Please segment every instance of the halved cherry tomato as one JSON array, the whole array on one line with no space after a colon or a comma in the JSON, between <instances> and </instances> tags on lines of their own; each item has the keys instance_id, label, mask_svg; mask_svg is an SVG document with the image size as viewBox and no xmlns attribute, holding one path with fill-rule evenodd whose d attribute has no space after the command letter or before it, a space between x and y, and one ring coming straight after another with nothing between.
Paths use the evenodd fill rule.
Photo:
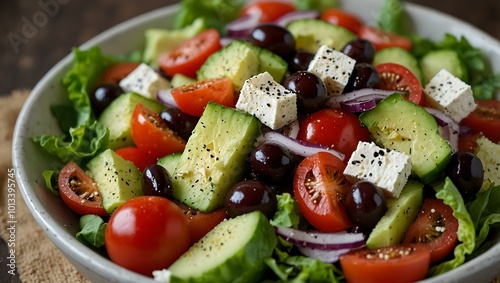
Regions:
<instances>
[{"instance_id":1,"label":"halved cherry tomato","mask_svg":"<svg viewBox=\"0 0 500 283\"><path fill-rule=\"evenodd\" d=\"M151 155L149 151L145 149L136 147L125 147L116 150L115 152L124 159L130 161L142 172L143 172L145 168L149 165L157 163L157 158Z\"/></svg>"},{"instance_id":2,"label":"halved cherry tomato","mask_svg":"<svg viewBox=\"0 0 500 283\"><path fill-rule=\"evenodd\" d=\"M371 250L369 249L362 249L354 250L340 257L340 263L347 282L352 283L407 283L418 281L424 279L428 271L430 263L430 250L428 246L415 244L413 245L399 245L380 248Z\"/></svg>"},{"instance_id":3,"label":"halved cherry tomato","mask_svg":"<svg viewBox=\"0 0 500 283\"><path fill-rule=\"evenodd\" d=\"M136 62L120 62L122 63L117 63L112 65L105 70L104 71L100 76L98 80L97 85L101 85L105 83L113 83L117 84L121 80L131 73L132 71L138 67L140 63Z\"/></svg>"},{"instance_id":4,"label":"halved cherry tomato","mask_svg":"<svg viewBox=\"0 0 500 283\"><path fill-rule=\"evenodd\" d=\"M475 133L477 134L467 135L459 139L459 145L458 143L459 151L464 151L474 153L478 145L477 143L477 139L484 136L482 133Z\"/></svg>"},{"instance_id":5,"label":"halved cherry tomato","mask_svg":"<svg viewBox=\"0 0 500 283\"><path fill-rule=\"evenodd\" d=\"M190 243L191 245L195 243L199 240L211 230L218 224L224 220L227 216L224 208L220 208L207 213L204 213L192 208L185 204L179 202L175 202L182 210L187 219L190 233Z\"/></svg>"},{"instance_id":6,"label":"halved cherry tomato","mask_svg":"<svg viewBox=\"0 0 500 283\"><path fill-rule=\"evenodd\" d=\"M363 25L357 33L358 37L368 40L373 43L376 50L380 50L385 48L394 47L399 47L409 51L411 50L413 45L411 40L404 36L384 31L376 27L365 25Z\"/></svg>"},{"instance_id":7,"label":"halved cherry tomato","mask_svg":"<svg viewBox=\"0 0 500 283\"><path fill-rule=\"evenodd\" d=\"M214 29L209 29L182 43L172 50L167 52L160 56L159 61L159 65L162 70L169 75L172 76L177 73L185 75L189 77L196 77L196 72L206 60L209 56L221 48L219 33Z\"/></svg>"},{"instance_id":8,"label":"halved cherry tomato","mask_svg":"<svg viewBox=\"0 0 500 283\"><path fill-rule=\"evenodd\" d=\"M441 260L451 253L458 242L458 238L457 234L458 228L458 220L454 217L452 208L445 204L439 199L431 199L427 198L424 202L421 210L416 220L409 227L402 242L404 244L411 244L416 243L428 245L431 251L431 264Z\"/></svg>"},{"instance_id":9,"label":"halved cherry tomato","mask_svg":"<svg viewBox=\"0 0 500 283\"><path fill-rule=\"evenodd\" d=\"M321 13L321 19L330 23L341 26L347 29L356 34L357 34L363 25L362 20L355 15L346 11L340 9L334 8L328 8Z\"/></svg>"},{"instance_id":10,"label":"halved cherry tomato","mask_svg":"<svg viewBox=\"0 0 500 283\"><path fill-rule=\"evenodd\" d=\"M500 142L500 101L496 100L476 100L477 107L472 113L461 121L461 124L471 127L472 134L481 133L494 143Z\"/></svg>"},{"instance_id":11,"label":"halved cherry tomato","mask_svg":"<svg viewBox=\"0 0 500 283\"><path fill-rule=\"evenodd\" d=\"M352 225L348 217L343 203L350 184L344 177L343 172L346 166L342 161L332 154L324 152L320 152L307 157L298 165L294 178L294 196L297 201L299 209L309 223L318 229L325 232L333 232L345 230Z\"/></svg>"},{"instance_id":12,"label":"halved cherry tomato","mask_svg":"<svg viewBox=\"0 0 500 283\"><path fill-rule=\"evenodd\" d=\"M259 22L263 23L266 22L271 22L276 20L282 16L290 12L295 11L295 8L293 4L282 1L255 1L245 6L241 14L243 16L253 14L260 14L261 16Z\"/></svg>"},{"instance_id":13,"label":"halved cherry tomato","mask_svg":"<svg viewBox=\"0 0 500 283\"><path fill-rule=\"evenodd\" d=\"M297 138L304 141L330 147L346 155L345 162L349 159L352 153L356 148L359 141L371 141L370 133L366 128L362 126L356 115L347 111L339 109L331 109L327 108L314 113L308 116L301 124Z\"/></svg>"},{"instance_id":14,"label":"halved cherry tomato","mask_svg":"<svg viewBox=\"0 0 500 283\"><path fill-rule=\"evenodd\" d=\"M140 196L129 200L118 207L112 215L106 227L105 234L105 246L111 260L115 263L130 270L152 277L152 271L167 268L189 248L189 230L187 221L179 207L171 201L163 197L155 196Z\"/></svg>"},{"instance_id":15,"label":"halved cherry tomato","mask_svg":"<svg viewBox=\"0 0 500 283\"><path fill-rule=\"evenodd\" d=\"M379 88L386 90L394 90L403 91L409 94L407 95L403 95L406 99L412 102L421 106L425 106L425 98L420 81L418 79L409 69L401 65L393 63L384 63L375 66L380 78Z\"/></svg>"},{"instance_id":16,"label":"halved cherry tomato","mask_svg":"<svg viewBox=\"0 0 500 283\"><path fill-rule=\"evenodd\" d=\"M105 210L102 204L102 198L96 184L92 178L88 175L75 163L71 161L63 167L59 174L58 181L59 192L64 203L71 209L80 215L93 214L101 216L108 216L108 214Z\"/></svg>"},{"instance_id":17,"label":"halved cherry tomato","mask_svg":"<svg viewBox=\"0 0 500 283\"><path fill-rule=\"evenodd\" d=\"M177 105L181 111L192 116L200 117L202 114L208 102L213 101L219 104L229 107L234 107L236 102L236 96L234 92L234 87L230 78L225 77L223 78L217 78L198 81L187 85L172 89L171 93Z\"/></svg>"},{"instance_id":18,"label":"halved cherry tomato","mask_svg":"<svg viewBox=\"0 0 500 283\"><path fill-rule=\"evenodd\" d=\"M134 110L131 123L131 132L133 140L136 146L149 152L153 158L159 158L171 153L180 152L184 150L186 142L167 126L166 122L164 122L158 114L148 109L141 104L137 104Z\"/></svg>"}]
</instances>

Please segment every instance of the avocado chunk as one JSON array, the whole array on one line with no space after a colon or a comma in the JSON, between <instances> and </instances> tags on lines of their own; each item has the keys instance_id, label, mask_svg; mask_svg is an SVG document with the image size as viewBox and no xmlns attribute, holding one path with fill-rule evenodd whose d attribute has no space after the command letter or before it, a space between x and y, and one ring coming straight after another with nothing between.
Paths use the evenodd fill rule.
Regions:
<instances>
[{"instance_id":1,"label":"avocado chunk","mask_svg":"<svg viewBox=\"0 0 500 283\"><path fill-rule=\"evenodd\" d=\"M161 166L166 169L169 174L172 175L174 174L176 168L182 154L182 152L177 152L175 153L169 154L159 159L158 158L157 164Z\"/></svg>"},{"instance_id":2,"label":"avocado chunk","mask_svg":"<svg viewBox=\"0 0 500 283\"><path fill-rule=\"evenodd\" d=\"M266 268L265 259L271 256L277 241L274 229L265 216L259 211L255 211L222 222L196 243L176 261L169 268L172 283L181 282L217 282L221 283L228 282L260 282Z\"/></svg>"},{"instance_id":3,"label":"avocado chunk","mask_svg":"<svg viewBox=\"0 0 500 283\"><path fill-rule=\"evenodd\" d=\"M422 81L422 73L420 69L418 61L414 55L408 51L404 49L397 47L393 47L391 48L385 48L380 50L376 52L373 62L373 66L385 63L393 63L401 65L405 67L411 71L415 75L419 81Z\"/></svg>"},{"instance_id":4,"label":"avocado chunk","mask_svg":"<svg viewBox=\"0 0 500 283\"><path fill-rule=\"evenodd\" d=\"M235 91L240 91L245 81L245 80L257 74L259 66L259 59L256 53L248 45L239 41L235 41L209 56L205 62L200 68L197 73L198 80L202 80L214 78L227 77L231 78Z\"/></svg>"},{"instance_id":5,"label":"avocado chunk","mask_svg":"<svg viewBox=\"0 0 500 283\"><path fill-rule=\"evenodd\" d=\"M171 50L183 42L191 38L205 29L205 23L202 18L198 18L191 24L180 29L169 30L167 29L152 28L145 30L145 46L142 60L152 66L156 66L158 59L163 53Z\"/></svg>"},{"instance_id":6,"label":"avocado chunk","mask_svg":"<svg viewBox=\"0 0 500 283\"><path fill-rule=\"evenodd\" d=\"M371 133L375 141L379 146L405 153L410 156L412 167L412 174L416 175L425 184L427 184L435 179L444 169L451 158L451 148L447 141L439 134L437 123L433 116L423 108L403 98L402 94L392 94L378 103L376 107L361 114L359 118Z\"/></svg>"},{"instance_id":7,"label":"avocado chunk","mask_svg":"<svg viewBox=\"0 0 500 283\"><path fill-rule=\"evenodd\" d=\"M109 106L105 108L101 115L99 116L98 121L104 126L108 128L109 132L108 147L114 150L123 147L134 145L131 134L131 121L135 106L139 103L143 104L146 108L158 113L165 107L161 103L147 98L138 94L130 92L121 95L112 102Z\"/></svg>"},{"instance_id":8,"label":"avocado chunk","mask_svg":"<svg viewBox=\"0 0 500 283\"><path fill-rule=\"evenodd\" d=\"M227 193L232 186L241 179L246 170L246 160L251 152L255 140L260 128L260 124L254 116L234 109L222 106L213 102L209 102L193 131L180 158L173 176L173 194L175 198L191 207L203 212L207 212L222 206Z\"/></svg>"},{"instance_id":9,"label":"avocado chunk","mask_svg":"<svg viewBox=\"0 0 500 283\"><path fill-rule=\"evenodd\" d=\"M337 25L335 25L319 19L301 19L290 22L287 27L287 28L294 37L296 44L296 50L300 49L315 53L322 45L326 45L332 48L340 51L350 41L358 37L356 35L347 29Z\"/></svg>"},{"instance_id":10,"label":"avocado chunk","mask_svg":"<svg viewBox=\"0 0 500 283\"><path fill-rule=\"evenodd\" d=\"M387 202L388 209L383 217L379 221L368 237L366 244L368 248L372 249L399 244L403 238L407 230L411 224L416 218L423 202L423 185L417 181L409 179L398 198L389 198Z\"/></svg>"},{"instance_id":11,"label":"avocado chunk","mask_svg":"<svg viewBox=\"0 0 500 283\"><path fill-rule=\"evenodd\" d=\"M96 183L102 197L102 201L105 211L110 214L113 213L116 208L128 200L138 196L143 195L142 187L141 183L142 179L142 174L133 163L122 158L111 149L107 149L92 159L87 165L87 167Z\"/></svg>"},{"instance_id":12,"label":"avocado chunk","mask_svg":"<svg viewBox=\"0 0 500 283\"><path fill-rule=\"evenodd\" d=\"M251 48L257 55L259 60L258 73L262 73L267 72L271 75L276 82L281 82L284 77L286 72L288 69L288 63L282 58L278 55L267 49L259 47L255 45L248 42L242 41L242 42Z\"/></svg>"}]
</instances>

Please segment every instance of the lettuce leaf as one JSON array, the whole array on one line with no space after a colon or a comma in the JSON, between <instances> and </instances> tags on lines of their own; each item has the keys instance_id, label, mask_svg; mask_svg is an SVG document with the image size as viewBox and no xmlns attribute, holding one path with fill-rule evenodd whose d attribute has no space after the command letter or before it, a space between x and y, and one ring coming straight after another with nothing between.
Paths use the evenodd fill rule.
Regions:
<instances>
[{"instance_id":1,"label":"lettuce leaf","mask_svg":"<svg viewBox=\"0 0 500 283\"><path fill-rule=\"evenodd\" d=\"M81 230L76 234L76 238L83 243L97 248L104 246L105 242L104 241L104 235L107 224L103 220L100 216L94 215L88 214L90 215L85 215L80 218L79 225Z\"/></svg>"},{"instance_id":2,"label":"lettuce leaf","mask_svg":"<svg viewBox=\"0 0 500 283\"><path fill-rule=\"evenodd\" d=\"M316 10L321 12L327 9L328 8L334 8L339 6L338 1L339 0L293 0L293 2L297 10Z\"/></svg>"},{"instance_id":3,"label":"lettuce leaf","mask_svg":"<svg viewBox=\"0 0 500 283\"><path fill-rule=\"evenodd\" d=\"M401 0L385 0L382 5L379 11L377 21L378 27L387 32L404 35L408 33L408 24L406 20L407 18L406 12L403 4Z\"/></svg>"},{"instance_id":4,"label":"lettuce leaf","mask_svg":"<svg viewBox=\"0 0 500 283\"><path fill-rule=\"evenodd\" d=\"M300 220L300 216L301 214L296 201L289 193L277 194L277 202L278 200L277 210L274 216L270 221L271 224L275 226L280 226L298 228Z\"/></svg>"}]
</instances>

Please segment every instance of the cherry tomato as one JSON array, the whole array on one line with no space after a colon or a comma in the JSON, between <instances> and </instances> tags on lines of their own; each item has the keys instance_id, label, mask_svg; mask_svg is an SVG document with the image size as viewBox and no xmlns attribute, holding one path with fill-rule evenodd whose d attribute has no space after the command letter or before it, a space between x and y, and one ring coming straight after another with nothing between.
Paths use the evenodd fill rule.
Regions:
<instances>
[{"instance_id":1,"label":"cherry tomato","mask_svg":"<svg viewBox=\"0 0 500 283\"><path fill-rule=\"evenodd\" d=\"M347 29L356 34L357 34L363 25L362 20L353 14L343 10L335 8L328 8L321 13L321 19L330 23L341 26Z\"/></svg>"},{"instance_id":2,"label":"cherry tomato","mask_svg":"<svg viewBox=\"0 0 500 283\"><path fill-rule=\"evenodd\" d=\"M301 124L297 138L300 140L331 147L336 150L341 152L346 155L345 162L349 159L352 153L356 148L359 141L371 141L370 133L366 128L362 126L356 115L347 111L339 109L331 109L327 108L314 113L308 116Z\"/></svg>"},{"instance_id":3,"label":"cherry tomato","mask_svg":"<svg viewBox=\"0 0 500 283\"><path fill-rule=\"evenodd\" d=\"M352 225L348 217L343 203L350 184L344 177L343 172L346 166L342 161L332 154L324 152L320 152L307 157L298 165L294 178L294 196L297 201L300 210L309 223L319 230L326 232L333 232L345 230Z\"/></svg>"},{"instance_id":4,"label":"cherry tomato","mask_svg":"<svg viewBox=\"0 0 500 283\"><path fill-rule=\"evenodd\" d=\"M172 76L177 73L183 74L189 77L196 77L196 72L206 60L209 56L221 48L219 33L214 29L209 29L182 43L172 50L167 52L160 56L159 61L159 65L162 70L170 76Z\"/></svg>"},{"instance_id":5,"label":"cherry tomato","mask_svg":"<svg viewBox=\"0 0 500 283\"><path fill-rule=\"evenodd\" d=\"M472 134L481 133L494 143L500 143L500 101L496 100L476 100L477 108L468 116L461 121L461 124L471 127L472 131Z\"/></svg>"},{"instance_id":6,"label":"cherry tomato","mask_svg":"<svg viewBox=\"0 0 500 283\"><path fill-rule=\"evenodd\" d=\"M236 102L236 97L231 79L226 77L222 78L217 78L198 81L187 85L172 89L171 93L180 110L183 112L192 116L200 117L209 101L213 101L219 104L229 107L234 107Z\"/></svg>"},{"instance_id":7,"label":"cherry tomato","mask_svg":"<svg viewBox=\"0 0 500 283\"><path fill-rule=\"evenodd\" d=\"M176 202L177 204L182 210L187 220L190 233L190 243L191 245L195 243L199 240L211 230L218 224L224 220L227 216L224 208L220 208L207 213L204 213L192 208L185 204L179 203L181 202Z\"/></svg>"},{"instance_id":8,"label":"cherry tomato","mask_svg":"<svg viewBox=\"0 0 500 283\"><path fill-rule=\"evenodd\" d=\"M439 199L426 199L423 204L421 211L418 215L417 219L412 223L406 233L402 243L405 244L419 243L428 245L431 252L431 263L438 262L452 252L458 242L458 238L457 234L458 228L458 220L454 217L452 208L445 204Z\"/></svg>"},{"instance_id":9,"label":"cherry tomato","mask_svg":"<svg viewBox=\"0 0 500 283\"><path fill-rule=\"evenodd\" d=\"M394 47L399 47L409 51L411 50L413 45L411 40L404 36L393 33L387 32L373 26L363 25L357 33L358 37L368 40L374 44L376 50L380 50L385 48Z\"/></svg>"},{"instance_id":10,"label":"cherry tomato","mask_svg":"<svg viewBox=\"0 0 500 283\"><path fill-rule=\"evenodd\" d=\"M380 248L371 250L369 249L362 249L354 250L340 257L340 263L347 282L352 283L407 283L418 281L424 279L428 271L430 263L430 250L427 245L399 245Z\"/></svg>"},{"instance_id":11,"label":"cherry tomato","mask_svg":"<svg viewBox=\"0 0 500 283\"><path fill-rule=\"evenodd\" d=\"M157 163L157 158L151 155L150 152L142 148L134 147L125 147L116 150L115 152L124 159L130 161L142 172L143 172L145 168L149 165Z\"/></svg>"},{"instance_id":12,"label":"cherry tomato","mask_svg":"<svg viewBox=\"0 0 500 283\"><path fill-rule=\"evenodd\" d=\"M64 203L71 209L80 215L93 214L101 216L108 216L108 214L105 210L102 204L102 198L96 185L93 179L88 175L75 163L71 161L62 168L59 174L58 181L59 192Z\"/></svg>"},{"instance_id":13,"label":"cherry tomato","mask_svg":"<svg viewBox=\"0 0 500 283\"><path fill-rule=\"evenodd\" d=\"M293 4L282 1L254 1L246 6L243 10L241 15L243 16L253 14L260 14L261 16L259 22L263 23L266 22L271 22L276 20L282 16L290 12L295 11L295 8Z\"/></svg>"},{"instance_id":14,"label":"cherry tomato","mask_svg":"<svg viewBox=\"0 0 500 283\"><path fill-rule=\"evenodd\" d=\"M174 203L166 198L155 196L140 196L127 201L117 208L110 218L105 231L105 246L111 260L118 265L147 276L152 276L152 271L167 268L188 249L190 240L188 224L181 209Z\"/></svg>"},{"instance_id":15,"label":"cherry tomato","mask_svg":"<svg viewBox=\"0 0 500 283\"><path fill-rule=\"evenodd\" d=\"M459 141L458 148L459 146L459 151L464 151L474 153L478 145L477 143L477 139L484 136L482 133L476 133L476 134L464 136Z\"/></svg>"},{"instance_id":16,"label":"cherry tomato","mask_svg":"<svg viewBox=\"0 0 500 283\"><path fill-rule=\"evenodd\" d=\"M137 62L120 62L122 63L117 63L112 65L105 70L104 71L99 77L97 85L101 85L107 83L112 83L117 84L117 83L128 75L141 64Z\"/></svg>"},{"instance_id":17,"label":"cherry tomato","mask_svg":"<svg viewBox=\"0 0 500 283\"><path fill-rule=\"evenodd\" d=\"M148 109L141 104L137 104L133 113L131 125L131 131L132 137L136 146L149 152L153 158L159 158L171 153L180 152L184 150L186 142L170 129L168 127L158 114Z\"/></svg>"},{"instance_id":18,"label":"cherry tomato","mask_svg":"<svg viewBox=\"0 0 500 283\"><path fill-rule=\"evenodd\" d=\"M379 88L387 90L394 90L403 91L409 94L407 95L403 95L406 99L412 102L421 106L425 106L425 98L420 81L418 79L409 69L401 65L393 63L384 63L375 66L380 78Z\"/></svg>"}]
</instances>

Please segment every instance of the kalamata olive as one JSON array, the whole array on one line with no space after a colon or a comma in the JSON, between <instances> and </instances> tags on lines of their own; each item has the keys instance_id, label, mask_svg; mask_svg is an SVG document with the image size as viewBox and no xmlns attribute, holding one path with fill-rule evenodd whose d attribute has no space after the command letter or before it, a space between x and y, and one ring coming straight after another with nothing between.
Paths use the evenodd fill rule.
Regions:
<instances>
[{"instance_id":1,"label":"kalamata olive","mask_svg":"<svg viewBox=\"0 0 500 283\"><path fill-rule=\"evenodd\" d=\"M107 83L99 86L92 92L90 93L89 97L92 107L98 116L115 98L124 93L120 86L114 83Z\"/></svg>"},{"instance_id":2,"label":"kalamata olive","mask_svg":"<svg viewBox=\"0 0 500 283\"><path fill-rule=\"evenodd\" d=\"M307 71L299 71L287 77L283 82L283 86L287 89L296 93L297 95L297 106L300 113L307 114L313 113L325 107L325 103L327 99L327 94L326 87L322 79L314 73Z\"/></svg>"},{"instance_id":3,"label":"kalamata olive","mask_svg":"<svg viewBox=\"0 0 500 283\"><path fill-rule=\"evenodd\" d=\"M353 72L345 89L344 92L349 92L354 90L358 90L364 88L375 88L380 84L380 79L378 73L374 67L370 64L366 63L360 63L355 65Z\"/></svg>"},{"instance_id":4,"label":"kalamata olive","mask_svg":"<svg viewBox=\"0 0 500 283\"><path fill-rule=\"evenodd\" d=\"M387 205L386 198L382 190L377 186L371 182L367 181L359 181L351 186L347 194L345 202L346 210L349 219L357 226L365 228L373 228L384 214L387 210Z\"/></svg>"},{"instance_id":5,"label":"kalamata olive","mask_svg":"<svg viewBox=\"0 0 500 283\"><path fill-rule=\"evenodd\" d=\"M347 43L342 50L343 53L356 60L356 63L366 63L370 64L373 62L375 55L375 48L373 44L369 41L361 38L357 38Z\"/></svg>"},{"instance_id":6,"label":"kalamata olive","mask_svg":"<svg viewBox=\"0 0 500 283\"><path fill-rule=\"evenodd\" d=\"M172 186L171 177L167 170L160 165L156 164L153 164L148 166L144 169L143 174L142 186L144 195L150 195L159 196L171 199L173 198L172 193Z\"/></svg>"},{"instance_id":7,"label":"kalamata olive","mask_svg":"<svg viewBox=\"0 0 500 283\"><path fill-rule=\"evenodd\" d=\"M310 63L313 59L314 57L314 53L302 50L298 50L294 55L289 62L289 70L293 73L300 71L306 71L308 68Z\"/></svg>"},{"instance_id":8,"label":"kalamata olive","mask_svg":"<svg viewBox=\"0 0 500 283\"><path fill-rule=\"evenodd\" d=\"M295 52L295 40L292 34L286 29L278 25L270 23L264 23L266 24L261 24L254 28L249 37L249 42L259 47L267 49L287 60L293 56Z\"/></svg>"},{"instance_id":9,"label":"kalamata olive","mask_svg":"<svg viewBox=\"0 0 500 283\"><path fill-rule=\"evenodd\" d=\"M268 218L272 218L277 208L277 201L276 196L272 189L262 181L252 180L244 180L233 186L228 193L225 200L225 208L227 215L231 218L247 213L258 210L265 214Z\"/></svg>"},{"instance_id":10,"label":"kalamata olive","mask_svg":"<svg viewBox=\"0 0 500 283\"><path fill-rule=\"evenodd\" d=\"M294 162L289 154L279 146L271 144L261 144L253 150L250 156L250 164L252 171L256 176L258 178L272 185L282 183L285 178L291 175L291 173L294 167Z\"/></svg>"},{"instance_id":11,"label":"kalamata olive","mask_svg":"<svg viewBox=\"0 0 500 283\"><path fill-rule=\"evenodd\" d=\"M174 107L169 107L164 109L160 112L160 116L162 120L166 122L168 127L177 133L181 137L186 140L189 139L190 136L199 119L199 118L187 114L183 112L178 108Z\"/></svg>"},{"instance_id":12,"label":"kalamata olive","mask_svg":"<svg viewBox=\"0 0 500 283\"><path fill-rule=\"evenodd\" d=\"M472 153L463 151L458 151L451 156L451 159L445 171L445 173L451 180L460 192L465 201L473 200L476 194L480 190L483 183L484 175L484 169L481 160L477 156Z\"/></svg>"}]
</instances>

